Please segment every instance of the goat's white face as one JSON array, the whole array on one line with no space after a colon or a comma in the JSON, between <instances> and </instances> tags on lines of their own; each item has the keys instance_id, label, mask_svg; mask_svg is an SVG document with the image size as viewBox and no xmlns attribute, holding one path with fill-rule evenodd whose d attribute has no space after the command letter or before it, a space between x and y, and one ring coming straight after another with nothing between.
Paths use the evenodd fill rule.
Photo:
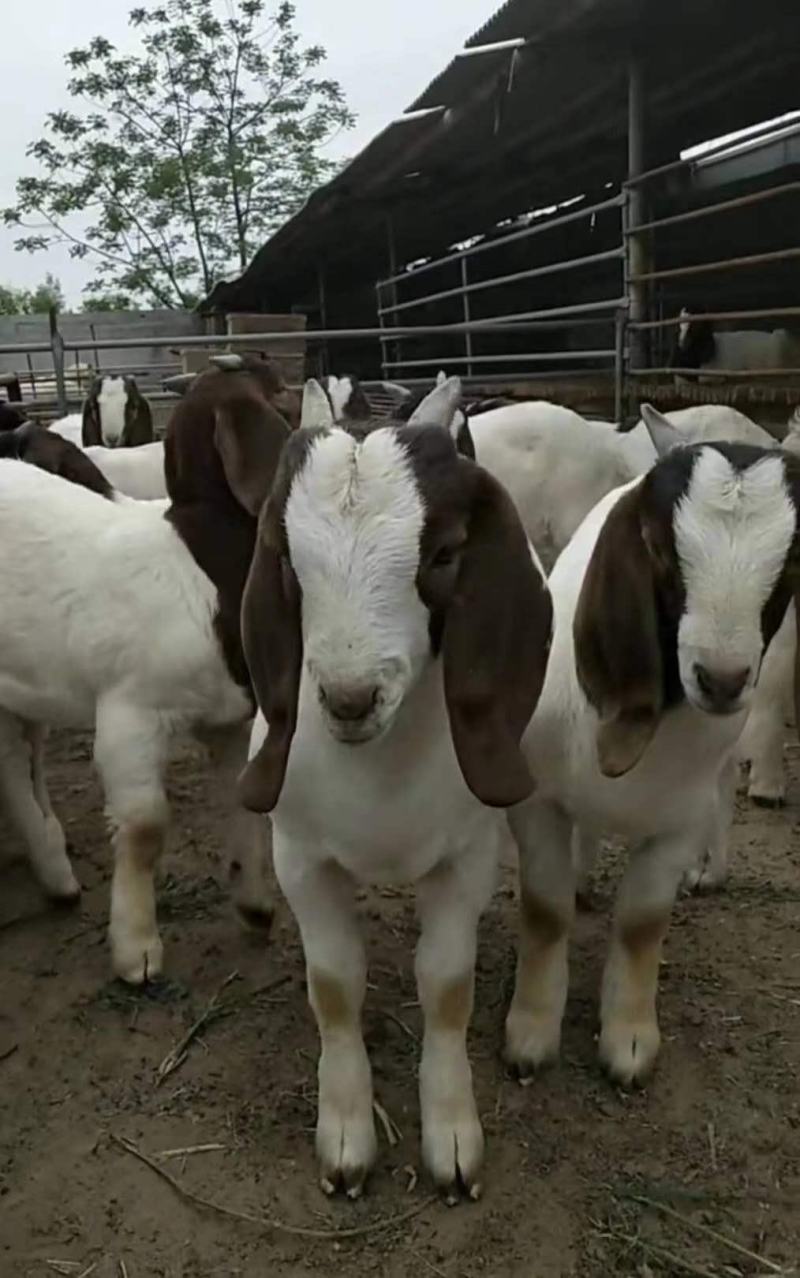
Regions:
<instances>
[{"instance_id":1,"label":"goat's white face","mask_svg":"<svg viewBox=\"0 0 800 1278\"><path fill-rule=\"evenodd\" d=\"M387 730L409 689L414 685L430 655L429 612L420 599L416 584L425 508L407 456L392 429L377 429L360 442L338 428L315 439L292 485L285 507L285 523L290 559L302 593L302 621L305 673L311 680L328 729L337 740L354 744L372 740Z\"/></svg>"},{"instance_id":2,"label":"goat's white face","mask_svg":"<svg viewBox=\"0 0 800 1278\"><path fill-rule=\"evenodd\" d=\"M111 447L117 446L121 439L125 424L125 412L128 395L126 383L123 377L105 376L102 380L97 399L101 438L104 445Z\"/></svg>"},{"instance_id":3,"label":"goat's white face","mask_svg":"<svg viewBox=\"0 0 800 1278\"><path fill-rule=\"evenodd\" d=\"M795 532L797 514L787 487L781 459L767 455L744 466L712 447L702 447L696 456L685 495L676 503L673 521L675 547L685 591L685 607L678 626L678 658L681 683L688 700L698 708L711 713L734 713L748 707L759 671L764 648L763 611L784 567Z\"/></svg>"}]
</instances>

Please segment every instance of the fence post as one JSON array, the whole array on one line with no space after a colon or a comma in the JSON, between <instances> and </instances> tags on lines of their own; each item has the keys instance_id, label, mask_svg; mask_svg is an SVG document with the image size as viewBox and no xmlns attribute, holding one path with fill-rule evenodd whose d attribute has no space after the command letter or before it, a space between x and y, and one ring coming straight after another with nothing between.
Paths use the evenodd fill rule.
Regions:
<instances>
[{"instance_id":1,"label":"fence post","mask_svg":"<svg viewBox=\"0 0 800 1278\"><path fill-rule=\"evenodd\" d=\"M56 390L59 413L62 417L67 414L68 408L64 369L64 342L57 326L56 307L49 307L49 321L50 341L56 386Z\"/></svg>"},{"instance_id":2,"label":"fence post","mask_svg":"<svg viewBox=\"0 0 800 1278\"><path fill-rule=\"evenodd\" d=\"M463 319L465 323L469 323L471 318L469 296L467 291L468 283L468 269L466 256L461 257L461 283L464 291L462 295ZM472 335L470 330L465 330L465 355L467 359L466 370L467 377L471 377L473 369L472 364Z\"/></svg>"},{"instance_id":3,"label":"fence post","mask_svg":"<svg viewBox=\"0 0 800 1278\"><path fill-rule=\"evenodd\" d=\"M641 184L635 183L627 188L627 267L630 321L637 323L647 319L647 299L645 283L635 278L647 270L647 253L644 235L637 228L645 222L644 193ZM645 170L644 76L640 55L634 53L629 64L628 97L628 178L635 178ZM643 331L633 328L631 335L631 355L634 366L644 368L646 360L646 341Z\"/></svg>"},{"instance_id":4,"label":"fence post","mask_svg":"<svg viewBox=\"0 0 800 1278\"><path fill-rule=\"evenodd\" d=\"M620 307L615 314L615 353L614 376L614 418L618 429L623 429L624 365L627 311Z\"/></svg>"}]
</instances>

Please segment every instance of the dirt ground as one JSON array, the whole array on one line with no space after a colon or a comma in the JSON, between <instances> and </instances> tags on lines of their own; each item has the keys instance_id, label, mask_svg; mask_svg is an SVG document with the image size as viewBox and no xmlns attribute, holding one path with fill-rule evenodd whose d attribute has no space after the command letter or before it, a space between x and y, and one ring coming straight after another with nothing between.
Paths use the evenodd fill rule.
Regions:
<instances>
[{"instance_id":1,"label":"dirt ground","mask_svg":"<svg viewBox=\"0 0 800 1278\"><path fill-rule=\"evenodd\" d=\"M360 1203L326 1200L316 1186L313 1151L316 1034L306 1007L298 932L281 904L270 943L244 934L231 914L222 871L226 815L208 804L204 762L192 751L181 753L170 774L176 821L159 895L168 979L138 995L110 981L105 931L110 856L86 737L61 733L51 741L52 798L67 827L84 896L79 910L62 914L44 906L24 864L2 865L0 920L0 1278L50 1278L54 1273L101 1278L254 1278L305 1275L466 1278L700 1274L718 1278L794 1271L800 1252L800 825L800 755L789 749L793 778L787 810L773 814L740 804L729 887L723 894L678 902L661 975L660 1014L665 1046L647 1090L624 1094L606 1083L596 1067L594 1035L599 976L617 867L609 854L596 873L597 910L578 917L562 1060L525 1090L505 1076L498 1051L512 974L515 926L514 877L509 867L482 926L471 1052L478 1100L488 1137L483 1201L450 1209L431 1197L420 1163L415 1072L420 1026L411 966L415 927L411 897L397 891L364 896L372 966L365 1021L379 1101L400 1131L393 1145L384 1136L369 1193ZM321 1238L219 1215L187 1200L119 1142L130 1142L190 1192L252 1217L269 1217ZM157 1068L217 994L217 1009L160 1086ZM353 1238L325 1237L326 1230L364 1229ZM15 842L2 826L0 848L13 855Z\"/></svg>"}]
</instances>

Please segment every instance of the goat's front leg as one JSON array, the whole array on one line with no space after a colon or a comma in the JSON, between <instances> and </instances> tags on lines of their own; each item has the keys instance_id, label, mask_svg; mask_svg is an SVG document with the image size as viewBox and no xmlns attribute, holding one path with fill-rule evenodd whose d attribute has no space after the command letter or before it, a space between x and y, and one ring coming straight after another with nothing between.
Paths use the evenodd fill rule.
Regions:
<instances>
[{"instance_id":1,"label":"goat's front leg","mask_svg":"<svg viewBox=\"0 0 800 1278\"><path fill-rule=\"evenodd\" d=\"M274 914L274 900L271 870L271 823L268 817L244 810L235 800L237 780L247 759L251 727L248 722L220 728L204 727L196 730L197 737L208 749L212 770L211 780L214 793L221 807L230 809L228 826L227 853L228 876L233 903L242 922L250 929L269 934Z\"/></svg>"},{"instance_id":2,"label":"goat's front leg","mask_svg":"<svg viewBox=\"0 0 800 1278\"><path fill-rule=\"evenodd\" d=\"M783 622L764 656L758 682L754 690L751 707L739 744L739 757L749 762L748 796L759 806L778 807L784 804L786 783L784 757L785 721L793 678L796 642L795 627L795 605L791 603Z\"/></svg>"},{"instance_id":3,"label":"goat's front leg","mask_svg":"<svg viewBox=\"0 0 800 1278\"><path fill-rule=\"evenodd\" d=\"M716 794L709 820L709 835L707 844L697 862L686 871L683 882L687 890L710 891L722 887L727 877L728 869L728 850L730 831L734 818L738 768L736 758L732 755L723 766L718 777Z\"/></svg>"},{"instance_id":4,"label":"goat's front leg","mask_svg":"<svg viewBox=\"0 0 800 1278\"><path fill-rule=\"evenodd\" d=\"M509 812L509 824L518 847L520 876L520 935L515 989L506 1022L506 1060L525 1084L536 1069L558 1056L562 1021L568 989L568 941L575 908L575 862L571 845L572 830L569 818L553 804L534 799Z\"/></svg>"},{"instance_id":5,"label":"goat's front leg","mask_svg":"<svg viewBox=\"0 0 800 1278\"><path fill-rule=\"evenodd\" d=\"M481 846L458 853L453 859L442 863L417 883L417 900L421 931L416 956L416 971L419 999L424 1015L424 1037L419 1079L424 1162L449 1203L456 1203L462 1191L474 1199L480 1195L479 1173L482 1161L484 1141L473 1092L471 1071L466 1048L466 1035L473 1004L474 971L478 921L491 896L496 866L496 848Z\"/></svg>"},{"instance_id":6,"label":"goat's front leg","mask_svg":"<svg viewBox=\"0 0 800 1278\"><path fill-rule=\"evenodd\" d=\"M81 893L67 854L64 832L51 807L45 779L43 754L46 729L39 725L23 721L5 711L0 711L0 795L9 818L25 842L32 868L44 891L53 899L66 902L76 901Z\"/></svg>"},{"instance_id":7,"label":"goat's front leg","mask_svg":"<svg viewBox=\"0 0 800 1278\"><path fill-rule=\"evenodd\" d=\"M107 813L114 828L115 860L111 891L110 938L115 973L128 983L139 984L160 974L163 949L156 923L154 871L164 846L169 811L163 777L166 761L168 732L158 713L114 701L98 702L96 717L95 758L105 791Z\"/></svg>"},{"instance_id":8,"label":"goat's front leg","mask_svg":"<svg viewBox=\"0 0 800 1278\"><path fill-rule=\"evenodd\" d=\"M323 1191L331 1195L341 1188L352 1198L359 1197L377 1150L373 1116L371 1072L361 1029L361 1013L366 987L366 966L364 948L355 911L353 885L348 875L332 861L320 863L312 850L274 830L274 856L277 879L299 924L305 956L309 1000L317 1022L321 1045L318 1073L318 1112L316 1142Z\"/></svg>"},{"instance_id":9,"label":"goat's front leg","mask_svg":"<svg viewBox=\"0 0 800 1278\"><path fill-rule=\"evenodd\" d=\"M601 1007L600 1059L612 1079L624 1085L643 1079L652 1067L661 1044L656 1009L658 971L664 937L668 927L671 909L682 877L702 849L707 827L703 825L697 838L675 834L650 839L632 854L621 883L616 902L610 947L603 977Z\"/></svg>"}]
</instances>

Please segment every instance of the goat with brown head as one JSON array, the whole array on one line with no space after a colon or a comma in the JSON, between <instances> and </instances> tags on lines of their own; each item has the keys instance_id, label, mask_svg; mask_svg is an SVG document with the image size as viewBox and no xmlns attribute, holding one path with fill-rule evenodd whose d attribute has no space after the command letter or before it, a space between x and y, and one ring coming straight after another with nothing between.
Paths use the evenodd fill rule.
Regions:
<instances>
[{"instance_id":1,"label":"goat with brown head","mask_svg":"<svg viewBox=\"0 0 800 1278\"><path fill-rule=\"evenodd\" d=\"M576 666L581 684L600 715L598 746L601 768L606 775L622 775L637 763L656 730L664 711L684 700L709 714L733 714L747 710L765 649L777 630L798 584L797 520L800 501L800 463L791 456L743 444L722 443L675 447L681 438L665 419L645 405L642 411L663 459L617 502L607 518L587 571L575 617Z\"/></svg>"},{"instance_id":2,"label":"goat with brown head","mask_svg":"<svg viewBox=\"0 0 800 1278\"><path fill-rule=\"evenodd\" d=\"M104 376L95 379L84 402L83 408L82 441L84 447L91 445L102 445L108 447L132 447L153 441L154 435L151 410L148 401L141 393L133 376Z\"/></svg>"}]
</instances>

